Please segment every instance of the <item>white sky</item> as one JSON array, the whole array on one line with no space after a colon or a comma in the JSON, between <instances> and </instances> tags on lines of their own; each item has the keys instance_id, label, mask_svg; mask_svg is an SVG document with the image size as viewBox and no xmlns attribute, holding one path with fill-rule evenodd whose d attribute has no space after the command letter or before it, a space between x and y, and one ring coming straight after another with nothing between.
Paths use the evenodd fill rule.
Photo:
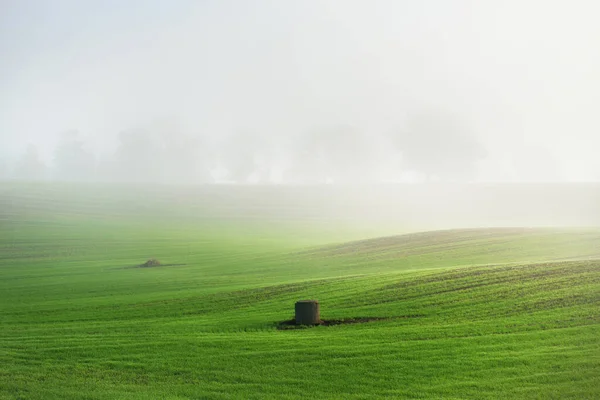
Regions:
<instances>
[{"instance_id":1,"label":"white sky","mask_svg":"<svg viewBox=\"0 0 600 400\"><path fill-rule=\"evenodd\" d=\"M319 1L265 0L0 0L0 155L11 156L22 152L27 143L36 143L49 150L60 132L75 127L99 150L111 148L118 130L164 117L176 120L189 130L216 138L236 130L259 131L266 135L294 135L319 127L339 124L355 126L368 132L387 134L401 126L407 114L425 107L437 107L456 113L473 128L489 153L479 166L479 180L543 180L549 168L557 171L553 178L569 181L600 180L600 123L598 111L600 104L600 1L475 0L323 0Z\"/></svg>"}]
</instances>

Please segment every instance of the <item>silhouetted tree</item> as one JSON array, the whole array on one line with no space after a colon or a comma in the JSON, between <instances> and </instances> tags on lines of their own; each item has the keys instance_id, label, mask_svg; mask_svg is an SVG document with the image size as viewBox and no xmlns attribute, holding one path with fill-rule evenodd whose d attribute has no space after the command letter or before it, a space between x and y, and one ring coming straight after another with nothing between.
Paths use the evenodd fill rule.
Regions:
<instances>
[{"instance_id":1,"label":"silhouetted tree","mask_svg":"<svg viewBox=\"0 0 600 400\"><path fill-rule=\"evenodd\" d=\"M135 129L122 132L119 136L119 144L115 154L113 168L116 179L121 181L142 182L182 183L198 183L211 181L208 154L199 138L186 135L175 126L170 124L162 124L143 129Z\"/></svg>"},{"instance_id":2,"label":"silhouetted tree","mask_svg":"<svg viewBox=\"0 0 600 400\"><path fill-rule=\"evenodd\" d=\"M373 148L375 138L369 138L361 131L351 127L345 127L343 126L325 131L323 135L325 160L326 167L331 180L336 183L362 183L372 181L374 177L374 170L375 162Z\"/></svg>"},{"instance_id":3,"label":"silhouetted tree","mask_svg":"<svg viewBox=\"0 0 600 400\"><path fill-rule=\"evenodd\" d=\"M252 179L259 182L265 182L269 181L272 168L273 154L272 152L274 143L261 135L248 132L236 132L227 139L219 150L219 159L222 166L226 171L226 176L229 181L240 183L247 183Z\"/></svg>"},{"instance_id":4,"label":"silhouetted tree","mask_svg":"<svg viewBox=\"0 0 600 400\"><path fill-rule=\"evenodd\" d=\"M322 138L315 132L310 132L291 141L288 147L289 157L289 165L284 175L284 179L289 182L296 183L306 183L310 184L327 182L327 177L329 173L326 163L326 149L322 142Z\"/></svg>"},{"instance_id":5,"label":"silhouetted tree","mask_svg":"<svg viewBox=\"0 0 600 400\"><path fill-rule=\"evenodd\" d=\"M85 181L94 179L95 167L95 156L89 151L84 148L84 143L77 131L67 131L62 134L61 139L55 150L54 157L54 177L59 180L74 181Z\"/></svg>"},{"instance_id":6,"label":"silhouetted tree","mask_svg":"<svg viewBox=\"0 0 600 400\"><path fill-rule=\"evenodd\" d=\"M162 165L162 156L160 147L155 137L148 132L140 129L134 129L121 132L119 135L119 144L115 154L113 168L113 179L118 181L133 182L155 182L160 180L160 169Z\"/></svg>"},{"instance_id":7,"label":"silhouetted tree","mask_svg":"<svg viewBox=\"0 0 600 400\"><path fill-rule=\"evenodd\" d=\"M455 117L447 113L436 111L425 111L410 116L405 129L395 136L395 142L402 155L403 163L407 169L422 173L429 179L435 176L443 180L462 180L472 178L476 171L476 162L485 155L483 148L473 134Z\"/></svg>"},{"instance_id":8,"label":"silhouetted tree","mask_svg":"<svg viewBox=\"0 0 600 400\"><path fill-rule=\"evenodd\" d=\"M353 128L341 126L341 127L326 129L312 132L303 136L293 143L291 164L286 173L286 179L296 182L307 183L317 183L332 182L337 183L366 182L372 180L374 176L374 163L373 143L364 133Z\"/></svg>"},{"instance_id":9,"label":"silhouetted tree","mask_svg":"<svg viewBox=\"0 0 600 400\"><path fill-rule=\"evenodd\" d=\"M32 144L29 144L25 152L17 162L14 169L14 178L21 180L27 180L38 181L46 178L46 166L40 157L39 152L36 146Z\"/></svg>"},{"instance_id":10,"label":"silhouetted tree","mask_svg":"<svg viewBox=\"0 0 600 400\"><path fill-rule=\"evenodd\" d=\"M10 174L8 164L5 160L0 160L0 180L6 180L9 178Z\"/></svg>"},{"instance_id":11,"label":"silhouetted tree","mask_svg":"<svg viewBox=\"0 0 600 400\"><path fill-rule=\"evenodd\" d=\"M174 183L204 183L212 181L210 170L214 161L207 150L206 146L201 137L188 135L176 130L168 130L160 133L162 145L163 173L162 178L165 182Z\"/></svg>"}]
</instances>

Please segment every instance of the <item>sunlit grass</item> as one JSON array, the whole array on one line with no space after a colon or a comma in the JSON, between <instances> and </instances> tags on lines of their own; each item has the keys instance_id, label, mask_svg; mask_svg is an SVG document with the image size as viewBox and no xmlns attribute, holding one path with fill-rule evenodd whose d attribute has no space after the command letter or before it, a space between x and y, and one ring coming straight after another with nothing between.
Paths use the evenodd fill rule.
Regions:
<instances>
[{"instance_id":1,"label":"sunlit grass","mask_svg":"<svg viewBox=\"0 0 600 400\"><path fill-rule=\"evenodd\" d=\"M341 244L343 237L360 238L364 231L335 232L310 221L279 221L251 217L264 214L253 207L232 217L201 218L175 201L159 203L154 210L123 212L132 204L111 205L111 195L91 207L86 201L52 205L52 210L38 207L39 191L32 202L18 204L5 194L0 229L0 398L18 399L291 398L600 398L600 262L596 260L600 246L600 231L592 229L456 230ZM382 317L387 319L365 323L295 330L277 330L277 323L292 318L294 301L306 298L318 298L323 318ZM152 257L171 265L148 268L135 267ZM195 216L185 219L163 218L171 212L185 214L186 210Z\"/></svg>"}]
</instances>

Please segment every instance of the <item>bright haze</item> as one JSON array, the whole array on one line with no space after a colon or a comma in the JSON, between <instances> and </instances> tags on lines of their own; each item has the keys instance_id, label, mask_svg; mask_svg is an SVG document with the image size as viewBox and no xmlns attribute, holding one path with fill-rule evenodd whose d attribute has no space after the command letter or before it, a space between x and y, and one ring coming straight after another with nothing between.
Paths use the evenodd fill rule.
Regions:
<instances>
[{"instance_id":1,"label":"bright haze","mask_svg":"<svg viewBox=\"0 0 600 400\"><path fill-rule=\"evenodd\" d=\"M2 179L120 181L179 183L229 182L244 183L468 182L587 182L600 180L600 122L597 111L600 104L600 3L596 1L472 0L385 1L185 0L3 0L0 4L0 175Z\"/></svg>"}]
</instances>

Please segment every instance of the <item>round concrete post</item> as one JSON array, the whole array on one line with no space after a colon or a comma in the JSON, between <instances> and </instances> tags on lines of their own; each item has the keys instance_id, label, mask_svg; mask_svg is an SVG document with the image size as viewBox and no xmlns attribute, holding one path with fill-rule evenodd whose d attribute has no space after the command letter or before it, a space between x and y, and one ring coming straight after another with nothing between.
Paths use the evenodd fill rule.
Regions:
<instances>
[{"instance_id":1,"label":"round concrete post","mask_svg":"<svg viewBox=\"0 0 600 400\"><path fill-rule=\"evenodd\" d=\"M314 325L320 323L320 313L319 304L317 300L302 300L295 303L295 321L297 325Z\"/></svg>"}]
</instances>

